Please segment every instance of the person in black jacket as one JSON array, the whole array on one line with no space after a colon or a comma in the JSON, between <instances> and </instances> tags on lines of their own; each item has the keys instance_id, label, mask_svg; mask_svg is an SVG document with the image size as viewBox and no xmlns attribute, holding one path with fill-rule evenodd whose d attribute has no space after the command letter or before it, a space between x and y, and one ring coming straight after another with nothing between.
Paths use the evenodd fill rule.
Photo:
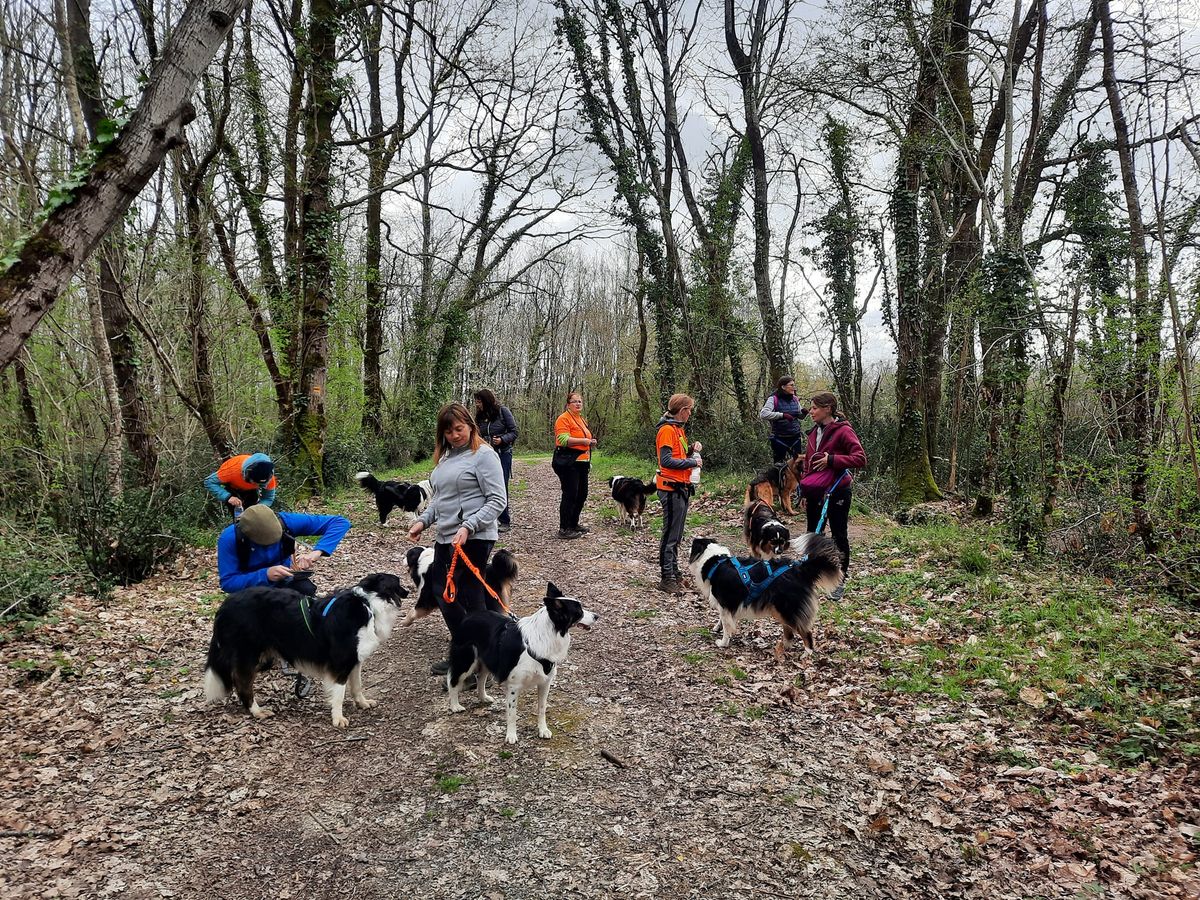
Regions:
<instances>
[{"instance_id":1,"label":"person in black jacket","mask_svg":"<svg viewBox=\"0 0 1200 900\"><path fill-rule=\"evenodd\" d=\"M476 422L480 435L500 457L504 477L506 497L512 469L512 448L518 436L518 430L513 415L507 407L500 405L494 393L489 389L483 388L474 393ZM509 530L511 523L510 507L506 505L498 520L498 530L503 533Z\"/></svg>"}]
</instances>

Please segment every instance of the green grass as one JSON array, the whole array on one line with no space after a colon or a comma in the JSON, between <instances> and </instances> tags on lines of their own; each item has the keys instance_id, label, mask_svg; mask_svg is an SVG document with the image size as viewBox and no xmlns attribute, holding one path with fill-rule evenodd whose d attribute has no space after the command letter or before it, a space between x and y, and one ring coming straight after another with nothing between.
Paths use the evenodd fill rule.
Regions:
<instances>
[{"instance_id":1,"label":"green grass","mask_svg":"<svg viewBox=\"0 0 1200 900\"><path fill-rule=\"evenodd\" d=\"M659 611L655 609L644 609L640 610L637 610L631 613L631 617L638 620L648 620L653 618L659 614Z\"/></svg>"},{"instance_id":2,"label":"green grass","mask_svg":"<svg viewBox=\"0 0 1200 900\"><path fill-rule=\"evenodd\" d=\"M442 775L437 778L436 784L439 790L446 794L452 794L457 792L468 780L466 777L457 775Z\"/></svg>"},{"instance_id":3,"label":"green grass","mask_svg":"<svg viewBox=\"0 0 1200 900\"><path fill-rule=\"evenodd\" d=\"M1131 763L1160 757L1171 748L1196 741L1200 727L1187 679L1188 649L1178 636L1188 629L1184 616L1135 602L1102 581L1046 569L1000 548L987 534L941 525L893 529L870 542L871 573L852 577L845 601L824 606L823 614L864 643L882 643L880 618L909 641L906 647L890 643L879 655L885 687L903 693L939 695L953 701L995 701L1028 715L1044 714L1060 703L1086 720L1078 735L1092 734L1114 761ZM1032 708L1022 700L1022 689L1033 689L1030 697L1046 706Z\"/></svg>"}]
</instances>

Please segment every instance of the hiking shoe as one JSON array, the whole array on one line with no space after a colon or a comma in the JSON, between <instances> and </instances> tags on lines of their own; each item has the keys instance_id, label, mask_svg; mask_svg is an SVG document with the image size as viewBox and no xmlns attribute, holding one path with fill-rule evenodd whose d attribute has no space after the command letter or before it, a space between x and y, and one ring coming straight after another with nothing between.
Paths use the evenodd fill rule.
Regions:
<instances>
[{"instance_id":1,"label":"hiking shoe","mask_svg":"<svg viewBox=\"0 0 1200 900\"><path fill-rule=\"evenodd\" d=\"M829 596L831 601L839 601L843 598L845 587L845 582L843 581Z\"/></svg>"},{"instance_id":2,"label":"hiking shoe","mask_svg":"<svg viewBox=\"0 0 1200 900\"><path fill-rule=\"evenodd\" d=\"M499 533L505 533L509 531L511 526L507 523L498 523L497 529Z\"/></svg>"},{"instance_id":3,"label":"hiking shoe","mask_svg":"<svg viewBox=\"0 0 1200 900\"><path fill-rule=\"evenodd\" d=\"M294 687L294 694L299 699L304 699L308 697L313 693L314 687L314 683L312 679L303 675L297 675Z\"/></svg>"},{"instance_id":4,"label":"hiking shoe","mask_svg":"<svg viewBox=\"0 0 1200 900\"><path fill-rule=\"evenodd\" d=\"M657 584L657 589L665 593L673 595L681 595L684 590L683 586L679 580L673 579L663 579Z\"/></svg>"},{"instance_id":5,"label":"hiking shoe","mask_svg":"<svg viewBox=\"0 0 1200 900\"><path fill-rule=\"evenodd\" d=\"M558 538L564 540L574 539L582 536L582 532L570 529L560 529L557 534Z\"/></svg>"},{"instance_id":6,"label":"hiking shoe","mask_svg":"<svg viewBox=\"0 0 1200 900\"><path fill-rule=\"evenodd\" d=\"M581 534L585 534L589 533L591 529L588 527L580 525L573 526L575 531Z\"/></svg>"},{"instance_id":7,"label":"hiking shoe","mask_svg":"<svg viewBox=\"0 0 1200 900\"><path fill-rule=\"evenodd\" d=\"M449 672L450 666L449 660L441 660L432 664L430 668L430 674L436 676L444 676Z\"/></svg>"}]
</instances>

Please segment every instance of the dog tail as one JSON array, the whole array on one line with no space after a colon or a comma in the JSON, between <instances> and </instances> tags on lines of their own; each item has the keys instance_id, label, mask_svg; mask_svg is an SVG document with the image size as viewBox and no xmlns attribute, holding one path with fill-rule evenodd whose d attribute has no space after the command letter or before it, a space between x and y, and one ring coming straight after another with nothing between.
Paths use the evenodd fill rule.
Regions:
<instances>
[{"instance_id":1,"label":"dog tail","mask_svg":"<svg viewBox=\"0 0 1200 900\"><path fill-rule=\"evenodd\" d=\"M813 533L806 533L790 541L791 552L797 557L804 560L800 565L800 572L812 585L826 592L831 592L841 584L843 576L841 554L836 544L830 537Z\"/></svg>"},{"instance_id":2,"label":"dog tail","mask_svg":"<svg viewBox=\"0 0 1200 900\"><path fill-rule=\"evenodd\" d=\"M653 476L647 481L643 482L642 492L646 496L650 496L657 492L657 486L655 477Z\"/></svg>"},{"instance_id":3,"label":"dog tail","mask_svg":"<svg viewBox=\"0 0 1200 900\"><path fill-rule=\"evenodd\" d=\"M485 582L504 600L505 604L509 604L513 585L517 577L518 569L514 556L507 549L502 549L493 555L485 570Z\"/></svg>"},{"instance_id":4,"label":"dog tail","mask_svg":"<svg viewBox=\"0 0 1200 900\"><path fill-rule=\"evenodd\" d=\"M380 483L370 471L360 471L354 477L358 481L359 485L372 494L376 493L380 487Z\"/></svg>"},{"instance_id":5,"label":"dog tail","mask_svg":"<svg viewBox=\"0 0 1200 900\"><path fill-rule=\"evenodd\" d=\"M211 703L222 701L229 695L233 685L232 672L232 661L222 646L214 628L214 632L210 645L204 677L204 689L206 700Z\"/></svg>"}]
</instances>

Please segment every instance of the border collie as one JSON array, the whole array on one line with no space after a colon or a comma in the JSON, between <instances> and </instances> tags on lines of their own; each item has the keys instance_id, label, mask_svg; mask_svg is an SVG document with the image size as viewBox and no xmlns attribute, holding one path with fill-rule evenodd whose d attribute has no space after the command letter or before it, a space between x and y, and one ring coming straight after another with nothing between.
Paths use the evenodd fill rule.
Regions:
<instances>
[{"instance_id":1,"label":"border collie","mask_svg":"<svg viewBox=\"0 0 1200 900\"><path fill-rule=\"evenodd\" d=\"M432 491L431 484L427 480L415 484L392 480L381 482L369 471L361 471L354 477L365 490L374 495L381 525L386 525L387 518L393 509L399 508L406 513L405 520L409 520L422 512L427 504Z\"/></svg>"},{"instance_id":2,"label":"border collie","mask_svg":"<svg viewBox=\"0 0 1200 900\"><path fill-rule=\"evenodd\" d=\"M438 603L426 581L426 575L434 559L433 547L414 546L407 551L406 558L409 573L417 593L417 599L403 620L399 622L399 627L406 627L438 610ZM505 606L511 606L511 595L518 573L516 562L510 551L502 549L493 554L484 572L485 581L502 599ZM465 567L456 568L456 578L463 577L458 574L465 571ZM467 571L465 577L474 578Z\"/></svg>"},{"instance_id":3,"label":"border collie","mask_svg":"<svg viewBox=\"0 0 1200 900\"><path fill-rule=\"evenodd\" d=\"M784 464L773 465L758 473L750 483L745 494L745 500L747 504L755 500L762 500L774 509L781 508L790 515L796 514L793 504L793 497L799 482L799 464L796 458Z\"/></svg>"},{"instance_id":4,"label":"border collie","mask_svg":"<svg viewBox=\"0 0 1200 900\"><path fill-rule=\"evenodd\" d=\"M812 631L818 607L818 589L829 593L842 582L841 557L835 543L828 537L809 533L791 541L791 550L798 558L794 560L763 560L735 557L729 549L708 538L693 538L689 567L701 595L709 601L718 614L721 636L716 642L718 647L728 647L741 619L773 618L782 624L783 634L774 651L777 660L781 660L798 633L810 653L816 651ZM745 568L755 590L748 589L734 563L734 559Z\"/></svg>"},{"instance_id":5,"label":"border collie","mask_svg":"<svg viewBox=\"0 0 1200 900\"><path fill-rule=\"evenodd\" d=\"M333 727L346 727L349 723L342 711L347 686L354 705L364 709L377 705L363 692L361 666L390 634L399 612L400 602L408 593L396 575L382 573L365 576L356 586L313 599L287 588L253 587L230 594L216 614L204 680L207 701L219 702L235 691L246 710L258 720L273 714L257 704L253 683L263 661L280 658L305 674L324 683L328 693Z\"/></svg>"},{"instance_id":6,"label":"border collie","mask_svg":"<svg viewBox=\"0 0 1200 900\"><path fill-rule=\"evenodd\" d=\"M790 531L779 521L770 505L761 500L754 500L747 504L743 511L744 535L751 556L762 559L768 559L781 554L787 550L790 542Z\"/></svg>"},{"instance_id":7,"label":"border collie","mask_svg":"<svg viewBox=\"0 0 1200 900\"><path fill-rule=\"evenodd\" d=\"M647 497L657 491L654 482L647 483L638 478L616 475L609 478L612 497L620 510L622 523L632 528L644 527L644 520L643 516Z\"/></svg>"},{"instance_id":8,"label":"border collie","mask_svg":"<svg viewBox=\"0 0 1200 900\"><path fill-rule=\"evenodd\" d=\"M465 709L459 701L459 693L467 677L475 673L480 703L490 703L493 699L486 692L487 675L491 675L505 689L507 704L506 742L513 745L518 741L516 724L518 700L521 692L536 687L538 692L537 719L539 738L550 739L553 733L546 723L547 696L556 678L559 666L566 659L571 643L571 630L577 626L587 631L599 620L598 615L584 608L578 599L566 596L552 583L548 583L543 606L534 613L518 620L488 610L465 618L452 641L447 685L450 712L461 712Z\"/></svg>"}]
</instances>

